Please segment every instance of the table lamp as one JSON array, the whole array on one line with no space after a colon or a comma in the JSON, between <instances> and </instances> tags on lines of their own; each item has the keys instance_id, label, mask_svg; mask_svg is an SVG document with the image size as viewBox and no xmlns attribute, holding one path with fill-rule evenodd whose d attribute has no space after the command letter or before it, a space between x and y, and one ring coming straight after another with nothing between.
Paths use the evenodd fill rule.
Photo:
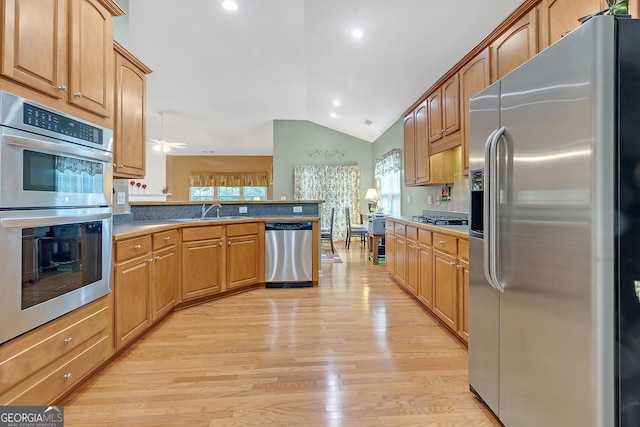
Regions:
<instances>
[{"instance_id":1,"label":"table lamp","mask_svg":"<svg viewBox=\"0 0 640 427\"><path fill-rule=\"evenodd\" d=\"M378 193L376 189L374 188L369 188L366 193L365 198L369 203L369 211L370 213L374 213L376 207L378 202Z\"/></svg>"}]
</instances>

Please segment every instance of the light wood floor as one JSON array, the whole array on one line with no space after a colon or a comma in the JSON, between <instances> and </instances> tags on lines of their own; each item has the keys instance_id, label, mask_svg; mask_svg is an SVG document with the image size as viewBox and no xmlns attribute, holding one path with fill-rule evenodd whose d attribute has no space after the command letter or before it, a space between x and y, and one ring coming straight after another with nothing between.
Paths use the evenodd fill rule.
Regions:
<instances>
[{"instance_id":1,"label":"light wood floor","mask_svg":"<svg viewBox=\"0 0 640 427\"><path fill-rule=\"evenodd\" d=\"M64 401L66 426L354 426L358 427L377 426L466 427L499 425L467 389L467 350L439 326L435 320L388 278L383 265L370 265L360 244L354 241L347 252L341 243L336 244L344 264L323 264L319 287L295 289L261 289L176 312L97 376Z\"/></svg>"}]
</instances>

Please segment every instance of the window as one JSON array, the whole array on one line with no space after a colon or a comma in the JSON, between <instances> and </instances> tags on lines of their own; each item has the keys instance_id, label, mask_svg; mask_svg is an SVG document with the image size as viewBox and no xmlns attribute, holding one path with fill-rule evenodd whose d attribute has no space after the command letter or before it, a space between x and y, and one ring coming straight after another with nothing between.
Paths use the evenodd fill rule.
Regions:
<instances>
[{"instance_id":1,"label":"window","mask_svg":"<svg viewBox=\"0 0 640 427\"><path fill-rule=\"evenodd\" d=\"M267 187L241 186L232 187L224 186L206 186L202 187L196 186L190 186L190 201L207 201L218 200L223 201L246 200L266 200L267 191Z\"/></svg>"},{"instance_id":2,"label":"window","mask_svg":"<svg viewBox=\"0 0 640 427\"><path fill-rule=\"evenodd\" d=\"M397 215L401 215L401 180L400 149L393 149L385 154L380 158L376 160L375 167L375 177L379 184L380 200L378 206L378 210L386 214Z\"/></svg>"}]
</instances>

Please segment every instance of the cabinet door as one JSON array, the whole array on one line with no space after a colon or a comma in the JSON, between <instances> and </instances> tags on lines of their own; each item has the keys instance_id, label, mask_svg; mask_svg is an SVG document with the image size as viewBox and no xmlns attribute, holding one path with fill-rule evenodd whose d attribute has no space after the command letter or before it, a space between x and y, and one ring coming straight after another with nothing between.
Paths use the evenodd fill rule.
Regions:
<instances>
[{"instance_id":1,"label":"cabinet door","mask_svg":"<svg viewBox=\"0 0 640 427\"><path fill-rule=\"evenodd\" d=\"M109 11L96 0L75 0L70 3L69 84L69 102L75 105L104 117L110 117L112 113L113 87L113 57L112 16Z\"/></svg>"},{"instance_id":2,"label":"cabinet door","mask_svg":"<svg viewBox=\"0 0 640 427\"><path fill-rule=\"evenodd\" d=\"M591 14L606 7L606 1L602 0L543 0L540 5L541 9L541 20L540 24L541 32L541 49L545 48L554 43L567 34L579 26L578 18Z\"/></svg>"},{"instance_id":3,"label":"cabinet door","mask_svg":"<svg viewBox=\"0 0 640 427\"><path fill-rule=\"evenodd\" d=\"M29 87L56 98L66 97L63 90L67 88L67 0L4 0L4 8L2 42L2 74Z\"/></svg>"},{"instance_id":4,"label":"cabinet door","mask_svg":"<svg viewBox=\"0 0 640 427\"><path fill-rule=\"evenodd\" d=\"M415 168L415 121L413 112L404 118L404 171L405 175L404 180L406 185L411 185L415 184L416 177Z\"/></svg>"},{"instance_id":5,"label":"cabinet door","mask_svg":"<svg viewBox=\"0 0 640 427\"><path fill-rule=\"evenodd\" d=\"M460 116L459 83L458 73L456 73L442 85L442 127L443 137L460 130Z\"/></svg>"},{"instance_id":6,"label":"cabinet door","mask_svg":"<svg viewBox=\"0 0 640 427\"><path fill-rule=\"evenodd\" d=\"M489 50L485 49L462 67L459 73L460 81L460 94L462 110L461 118L463 134L462 149L463 174L468 176L469 170L469 102L471 98L490 84L490 73Z\"/></svg>"},{"instance_id":7,"label":"cabinet door","mask_svg":"<svg viewBox=\"0 0 640 427\"><path fill-rule=\"evenodd\" d=\"M457 280L456 257L434 250L433 251L433 311L442 321L446 325L451 328L452 331L456 331L457 312L458 308L457 301L457 291L456 286Z\"/></svg>"},{"instance_id":8,"label":"cabinet door","mask_svg":"<svg viewBox=\"0 0 640 427\"><path fill-rule=\"evenodd\" d=\"M249 235L251 236L233 237L228 238L227 243L227 290L241 287L258 283L258 256L259 252L258 239L258 235Z\"/></svg>"},{"instance_id":9,"label":"cabinet door","mask_svg":"<svg viewBox=\"0 0 640 427\"><path fill-rule=\"evenodd\" d=\"M422 102L416 109L414 113L415 121L415 153L416 175L415 180L417 184L428 183L430 178L430 168L428 135L427 116L427 111L426 102Z\"/></svg>"},{"instance_id":10,"label":"cabinet door","mask_svg":"<svg viewBox=\"0 0 640 427\"><path fill-rule=\"evenodd\" d=\"M468 342L468 304L469 282L469 265L467 261L460 259L459 258L457 268L458 298L458 317L457 334L466 342Z\"/></svg>"},{"instance_id":11,"label":"cabinet door","mask_svg":"<svg viewBox=\"0 0 640 427\"><path fill-rule=\"evenodd\" d=\"M182 298L185 300L214 294L223 291L223 270L224 266L222 257L224 249L221 239L214 239L210 240L189 242L182 244Z\"/></svg>"},{"instance_id":12,"label":"cabinet door","mask_svg":"<svg viewBox=\"0 0 640 427\"><path fill-rule=\"evenodd\" d=\"M409 292L415 296L417 296L418 288L418 274L419 254L417 242L407 239L406 242L406 270L405 287Z\"/></svg>"},{"instance_id":13,"label":"cabinet door","mask_svg":"<svg viewBox=\"0 0 640 427\"><path fill-rule=\"evenodd\" d=\"M146 74L130 61L121 55L116 53L115 57L116 65L115 120L114 175L116 177L135 177L144 178L145 172L146 139L145 118L145 104Z\"/></svg>"},{"instance_id":14,"label":"cabinet door","mask_svg":"<svg viewBox=\"0 0 640 427\"><path fill-rule=\"evenodd\" d=\"M395 256L394 263L394 276L398 283L399 283L403 286L406 286L405 279L406 281L406 240L404 236L399 235L395 234L394 252Z\"/></svg>"},{"instance_id":15,"label":"cabinet door","mask_svg":"<svg viewBox=\"0 0 640 427\"><path fill-rule=\"evenodd\" d=\"M537 33L536 10L532 9L503 33L490 47L491 51L492 81L496 81L504 76L532 57L537 53Z\"/></svg>"},{"instance_id":16,"label":"cabinet door","mask_svg":"<svg viewBox=\"0 0 640 427\"><path fill-rule=\"evenodd\" d=\"M441 90L439 89L427 97L428 119L428 142L431 143L440 140L443 136L442 112L441 107Z\"/></svg>"},{"instance_id":17,"label":"cabinet door","mask_svg":"<svg viewBox=\"0 0 640 427\"><path fill-rule=\"evenodd\" d=\"M155 321L171 311L176 303L176 297L178 282L178 255L176 246L174 245L154 252L153 261L153 293L152 297L153 301L152 307L153 321Z\"/></svg>"},{"instance_id":18,"label":"cabinet door","mask_svg":"<svg viewBox=\"0 0 640 427\"><path fill-rule=\"evenodd\" d=\"M433 297L432 274L432 256L431 249L429 246L421 244L419 247L418 280L417 297L426 307L432 309L433 307Z\"/></svg>"},{"instance_id":19,"label":"cabinet door","mask_svg":"<svg viewBox=\"0 0 640 427\"><path fill-rule=\"evenodd\" d=\"M150 253L127 262L116 264L115 269L114 290L115 294L116 342L116 349L120 348L133 340L148 328L151 322L150 296L151 280L151 262Z\"/></svg>"}]
</instances>

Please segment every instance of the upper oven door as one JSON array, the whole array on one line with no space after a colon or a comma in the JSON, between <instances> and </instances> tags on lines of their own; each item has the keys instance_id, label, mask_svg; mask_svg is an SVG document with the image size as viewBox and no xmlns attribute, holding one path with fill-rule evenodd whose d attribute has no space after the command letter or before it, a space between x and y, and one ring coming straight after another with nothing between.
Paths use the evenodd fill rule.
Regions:
<instances>
[{"instance_id":1,"label":"upper oven door","mask_svg":"<svg viewBox=\"0 0 640 427\"><path fill-rule=\"evenodd\" d=\"M111 206L113 164L111 153L11 128L0 126L0 208L29 208Z\"/></svg>"}]
</instances>

